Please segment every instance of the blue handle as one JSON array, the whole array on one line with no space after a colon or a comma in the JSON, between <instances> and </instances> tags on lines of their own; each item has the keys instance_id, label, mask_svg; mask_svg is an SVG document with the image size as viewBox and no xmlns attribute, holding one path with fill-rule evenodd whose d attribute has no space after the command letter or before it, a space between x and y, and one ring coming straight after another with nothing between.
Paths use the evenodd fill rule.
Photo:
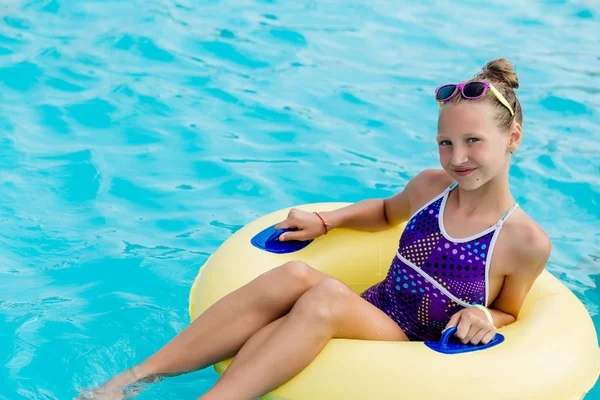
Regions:
<instances>
[{"instance_id":1,"label":"blue handle","mask_svg":"<svg viewBox=\"0 0 600 400\"><path fill-rule=\"evenodd\" d=\"M266 240L266 244L269 245L273 245L275 241L276 242L279 242L279 238L282 234L290 231L294 231L294 229L285 228L285 229L276 230L275 231L273 227L273 232Z\"/></svg>"},{"instance_id":2,"label":"blue handle","mask_svg":"<svg viewBox=\"0 0 600 400\"><path fill-rule=\"evenodd\" d=\"M309 245L313 240L305 241L279 241L279 237L284 233L296 230L294 229L284 229L276 230L273 228L277 225L273 225L260 232L251 239L251 244L259 249L273 253L282 254L292 253L300 250Z\"/></svg>"},{"instance_id":3,"label":"blue handle","mask_svg":"<svg viewBox=\"0 0 600 400\"><path fill-rule=\"evenodd\" d=\"M451 327L444 331L439 341L440 345L448 345L449 342L453 335L456 333L457 329L456 327Z\"/></svg>"},{"instance_id":4,"label":"blue handle","mask_svg":"<svg viewBox=\"0 0 600 400\"><path fill-rule=\"evenodd\" d=\"M435 351L445 354L456 354L477 351L484 350L495 346L503 342L505 338L502 334L496 333L495 337L487 344L481 344L475 345L452 342L451 339L458 329L455 327L451 327L443 332L439 342L425 342L426 346Z\"/></svg>"}]
</instances>

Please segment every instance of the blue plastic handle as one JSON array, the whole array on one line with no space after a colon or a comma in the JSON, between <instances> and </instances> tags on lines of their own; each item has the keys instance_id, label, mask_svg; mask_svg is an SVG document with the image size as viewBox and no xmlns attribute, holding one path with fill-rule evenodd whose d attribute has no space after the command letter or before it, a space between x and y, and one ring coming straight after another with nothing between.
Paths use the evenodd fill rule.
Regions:
<instances>
[{"instance_id":1,"label":"blue plastic handle","mask_svg":"<svg viewBox=\"0 0 600 400\"><path fill-rule=\"evenodd\" d=\"M456 333L457 329L456 327L452 327L444 331L440 339L439 343L443 345L448 345L452 336Z\"/></svg>"},{"instance_id":2,"label":"blue plastic handle","mask_svg":"<svg viewBox=\"0 0 600 400\"><path fill-rule=\"evenodd\" d=\"M274 242L279 242L279 237L284 233L289 232L294 230L292 229L284 229L274 230L274 227L273 229L273 233L267 238L266 243L270 245L274 245Z\"/></svg>"},{"instance_id":3,"label":"blue plastic handle","mask_svg":"<svg viewBox=\"0 0 600 400\"><path fill-rule=\"evenodd\" d=\"M273 228L277 225L273 225L260 232L251 239L251 244L259 249L273 253L280 254L285 254L298 251L309 245L313 240L305 241L279 241L279 237L286 232L293 231L296 229L284 229L276 230Z\"/></svg>"},{"instance_id":4,"label":"blue plastic handle","mask_svg":"<svg viewBox=\"0 0 600 400\"><path fill-rule=\"evenodd\" d=\"M505 338L502 334L496 333L494 338L487 344L481 344L475 345L469 344L465 344L458 342L452 342L451 340L457 329L456 327L451 327L444 331L439 342L432 342L428 341L424 343L426 346L435 351L445 354L456 354L477 351L484 350L495 346L503 342Z\"/></svg>"}]
</instances>

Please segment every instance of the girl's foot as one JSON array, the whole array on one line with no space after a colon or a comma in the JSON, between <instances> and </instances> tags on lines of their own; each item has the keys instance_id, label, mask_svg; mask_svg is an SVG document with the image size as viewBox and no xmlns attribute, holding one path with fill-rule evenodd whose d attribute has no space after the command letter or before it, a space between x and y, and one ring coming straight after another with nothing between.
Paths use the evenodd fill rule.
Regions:
<instances>
[{"instance_id":1,"label":"girl's foot","mask_svg":"<svg viewBox=\"0 0 600 400\"><path fill-rule=\"evenodd\" d=\"M131 398L147 388L151 384L161 380L159 376L155 375L146 377L142 377L136 367L133 367L116 376L97 388L91 389L84 389L76 400L84 400L88 399L99 400L121 400Z\"/></svg>"}]
</instances>

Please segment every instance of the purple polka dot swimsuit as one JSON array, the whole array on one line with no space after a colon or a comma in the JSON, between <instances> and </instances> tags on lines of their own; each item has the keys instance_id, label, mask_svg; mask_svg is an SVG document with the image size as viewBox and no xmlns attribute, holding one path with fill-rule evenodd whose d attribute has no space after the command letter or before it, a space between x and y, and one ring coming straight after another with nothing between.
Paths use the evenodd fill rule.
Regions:
<instances>
[{"instance_id":1,"label":"purple polka dot swimsuit","mask_svg":"<svg viewBox=\"0 0 600 400\"><path fill-rule=\"evenodd\" d=\"M399 248L385 279L362 293L362 297L383 311L399 325L411 340L421 341L426 340L438 341L441 333L453 314L473 304L488 305L488 273L493 249L503 223L518 206L516 203L499 222L486 230L468 238L457 239L451 237L446 233L443 223L443 214L449 193L458 185L454 183L442 193L419 210L410 218L400 239Z\"/></svg>"}]
</instances>

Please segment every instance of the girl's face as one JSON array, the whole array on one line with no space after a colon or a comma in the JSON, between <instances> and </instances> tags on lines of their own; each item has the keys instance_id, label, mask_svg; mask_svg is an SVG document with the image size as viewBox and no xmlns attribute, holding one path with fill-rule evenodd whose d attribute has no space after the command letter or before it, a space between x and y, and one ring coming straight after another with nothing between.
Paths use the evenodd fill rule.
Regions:
<instances>
[{"instance_id":1,"label":"girl's face","mask_svg":"<svg viewBox=\"0 0 600 400\"><path fill-rule=\"evenodd\" d=\"M478 188L503 172L507 172L510 156L510 151L514 151L520 142L521 128L516 123L515 132L507 132L500 130L494 118L495 108L486 102L477 102L473 101L454 104L447 104L443 106L439 115L437 140L441 165L459 184L464 190L473 190Z\"/></svg>"}]
</instances>

